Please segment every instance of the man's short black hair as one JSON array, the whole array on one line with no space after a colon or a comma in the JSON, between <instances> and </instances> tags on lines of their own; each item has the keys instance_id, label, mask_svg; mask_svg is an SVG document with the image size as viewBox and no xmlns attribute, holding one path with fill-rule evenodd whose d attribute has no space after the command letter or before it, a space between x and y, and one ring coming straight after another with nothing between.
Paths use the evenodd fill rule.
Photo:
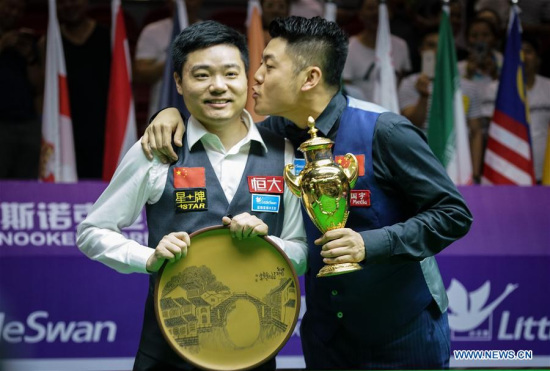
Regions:
<instances>
[{"instance_id":1,"label":"man's short black hair","mask_svg":"<svg viewBox=\"0 0 550 371\"><path fill-rule=\"evenodd\" d=\"M190 53L213 46L224 44L234 46L240 51L241 57L247 73L249 66L249 59L247 43L243 35L234 29L215 21L210 21L199 22L192 25L181 31L172 44L172 56L174 67L174 72L181 76L183 67Z\"/></svg>"},{"instance_id":2,"label":"man's short black hair","mask_svg":"<svg viewBox=\"0 0 550 371\"><path fill-rule=\"evenodd\" d=\"M334 22L330 22L320 17L307 18L295 16L279 18L272 21L269 28L270 35L274 38L283 38L288 42L287 51L295 62L296 66L295 72L297 73L308 66L316 66L320 68L323 74L325 82L330 86L340 88L342 72L346 61L348 49L348 38L344 31Z\"/></svg>"}]
</instances>

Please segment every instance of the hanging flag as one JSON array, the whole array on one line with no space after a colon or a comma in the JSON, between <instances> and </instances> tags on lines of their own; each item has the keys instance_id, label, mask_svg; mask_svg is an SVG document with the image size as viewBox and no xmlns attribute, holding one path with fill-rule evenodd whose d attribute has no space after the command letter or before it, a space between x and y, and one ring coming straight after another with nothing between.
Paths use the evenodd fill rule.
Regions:
<instances>
[{"instance_id":1,"label":"hanging flag","mask_svg":"<svg viewBox=\"0 0 550 371\"><path fill-rule=\"evenodd\" d=\"M545 185L549 185L550 187L550 129L548 132L546 146L545 156L543 168L542 184Z\"/></svg>"},{"instance_id":2,"label":"hanging flag","mask_svg":"<svg viewBox=\"0 0 550 371\"><path fill-rule=\"evenodd\" d=\"M397 95L396 79L392 55L391 35L390 32L388 12L385 1L381 0L379 4L379 16L375 52L375 71L377 77L375 81L374 92L374 103L375 103L395 113L400 113Z\"/></svg>"},{"instance_id":3,"label":"hanging flag","mask_svg":"<svg viewBox=\"0 0 550 371\"><path fill-rule=\"evenodd\" d=\"M324 18L328 21L332 22L336 22L337 14L337 5L331 0L326 0L324 6Z\"/></svg>"},{"instance_id":4,"label":"hanging flag","mask_svg":"<svg viewBox=\"0 0 550 371\"><path fill-rule=\"evenodd\" d=\"M56 0L49 0L49 16L47 36L46 66L42 128L42 144L40 162L40 179L47 182L77 182L77 177L73 133L69 102L66 69L63 48L56 10Z\"/></svg>"},{"instance_id":5,"label":"hanging flag","mask_svg":"<svg viewBox=\"0 0 550 371\"><path fill-rule=\"evenodd\" d=\"M129 55L129 45L127 39L123 13L120 0L112 0L112 52L110 76L110 84L108 98L106 121L103 166L103 180L109 182L118 165L126 153L137 139L135 113L131 82L131 61Z\"/></svg>"},{"instance_id":6,"label":"hanging flag","mask_svg":"<svg viewBox=\"0 0 550 371\"><path fill-rule=\"evenodd\" d=\"M428 143L433 152L446 169L449 176L456 185L472 184L472 167L467 128L456 58L455 46L449 18L449 5L444 5L440 21L439 38L436 59L436 65L431 104L428 121Z\"/></svg>"},{"instance_id":7,"label":"hanging flag","mask_svg":"<svg viewBox=\"0 0 550 371\"><path fill-rule=\"evenodd\" d=\"M256 114L254 110L255 101L252 96L252 87L254 84L254 75L260 66L263 52L265 45L263 34L261 15L261 7L258 0L248 0L248 11L246 23L247 31L247 37L249 53L248 89L246 109L251 115L255 122L263 121L265 117Z\"/></svg>"},{"instance_id":8,"label":"hanging flag","mask_svg":"<svg viewBox=\"0 0 550 371\"><path fill-rule=\"evenodd\" d=\"M528 108L525 84L524 69L521 54L521 34L517 6L511 6L510 23L503 64L501 72L494 113L489 128L488 140L484 160L484 165L482 182L486 184L531 185L535 184L534 167L529 129Z\"/></svg>"},{"instance_id":9,"label":"hanging flag","mask_svg":"<svg viewBox=\"0 0 550 371\"><path fill-rule=\"evenodd\" d=\"M171 46L173 42L183 29L189 26L188 16L185 1L183 0L175 0L176 7L174 12L172 33L167 53L163 75L162 86L161 86L158 110L168 107L173 107L178 108L183 115L188 117L189 113L186 107L182 97L177 91L176 85L173 77L174 69Z\"/></svg>"}]
</instances>

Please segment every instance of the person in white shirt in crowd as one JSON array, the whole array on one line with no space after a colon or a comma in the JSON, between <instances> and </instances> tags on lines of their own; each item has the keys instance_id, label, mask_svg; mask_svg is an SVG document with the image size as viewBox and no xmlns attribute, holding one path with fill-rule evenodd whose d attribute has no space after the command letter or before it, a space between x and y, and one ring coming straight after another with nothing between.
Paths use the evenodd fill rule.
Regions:
<instances>
[{"instance_id":1,"label":"person in white shirt in crowd","mask_svg":"<svg viewBox=\"0 0 550 371\"><path fill-rule=\"evenodd\" d=\"M538 44L535 38L523 36L522 45L525 73L525 83L527 94L527 101L529 109L529 123L535 173L535 178L539 184L542 179L548 133L550 125L550 79L542 76L538 73L541 63L540 57L538 53ZM493 81L482 90L482 112L487 128L490 123L494 112L499 83L498 81Z\"/></svg>"},{"instance_id":2,"label":"person in white shirt in crowd","mask_svg":"<svg viewBox=\"0 0 550 371\"><path fill-rule=\"evenodd\" d=\"M469 54L465 60L458 62L459 75L471 81L473 81L481 86L497 79L502 66L503 58L502 54L496 48L499 43L498 36L498 32L493 23L485 18L475 18L469 25L467 32L467 39Z\"/></svg>"},{"instance_id":3,"label":"person in white shirt in crowd","mask_svg":"<svg viewBox=\"0 0 550 371\"><path fill-rule=\"evenodd\" d=\"M409 119L414 125L427 132L428 118L430 108L438 39L438 31L434 29L425 33L419 50L423 60L421 72L412 74L404 78L399 87L398 91L401 114ZM469 134L474 179L478 182L481 173L483 149L483 125L481 107L481 97L475 84L461 77L460 82Z\"/></svg>"},{"instance_id":4,"label":"person in white shirt in crowd","mask_svg":"<svg viewBox=\"0 0 550 371\"><path fill-rule=\"evenodd\" d=\"M150 86L150 93L148 117L158 111L158 107L165 63L168 49L170 45L173 26L173 16L171 16L151 23L145 26L139 36L136 47L133 71L133 78L135 83L143 83ZM200 21L199 16L199 11L202 4L203 0L185 0L190 25ZM173 0L168 0L166 6L169 6L171 15L176 10L176 6Z\"/></svg>"},{"instance_id":5,"label":"person in white shirt in crowd","mask_svg":"<svg viewBox=\"0 0 550 371\"><path fill-rule=\"evenodd\" d=\"M186 257L191 242L188 234L209 226L223 224L229 225L233 236L240 239L270 233L270 237L286 254L299 274L304 274L307 264L307 247L305 230L299 200L284 186L282 177L285 164L294 162L294 153L290 142L255 125L249 113L244 109L247 95L248 50L244 36L229 27L213 21L198 22L183 30L173 43L174 77L178 91L183 97L191 114L177 161L164 165L157 156L150 162L143 152L139 142L134 145L122 161L109 184L77 231L77 245L87 256L123 273L138 273L151 274L140 345L133 370L188 370L191 366L174 352L164 338L155 317L153 299L156 274L165 261L173 262ZM281 184L275 195L280 200L276 211L264 212L254 205L251 186L246 187L249 177L279 177ZM144 206L147 206L148 247L128 239L121 233L121 229L131 225L141 213ZM186 207L194 200L193 208L178 207L182 202L176 193L187 192L192 199L186 201ZM259 370L275 370L274 357L254 369ZM191 174L185 184L178 174Z\"/></svg>"},{"instance_id":6,"label":"person in white shirt in crowd","mask_svg":"<svg viewBox=\"0 0 550 371\"><path fill-rule=\"evenodd\" d=\"M359 13L359 16L364 23L364 29L357 35L350 37L348 54L342 75L344 83L344 88L349 95L355 98L370 101L374 100L375 68L375 52L378 22L378 7L379 5L377 0L364 0ZM391 37L393 60L394 68L399 79L411 70L411 64L408 46L404 40L396 36L392 35Z\"/></svg>"}]
</instances>

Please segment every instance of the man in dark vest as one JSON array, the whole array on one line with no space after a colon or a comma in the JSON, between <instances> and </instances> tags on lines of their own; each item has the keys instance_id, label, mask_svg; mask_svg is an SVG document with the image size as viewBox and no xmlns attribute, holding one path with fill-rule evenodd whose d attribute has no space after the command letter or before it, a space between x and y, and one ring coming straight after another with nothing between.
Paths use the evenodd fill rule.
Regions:
<instances>
[{"instance_id":1,"label":"man in dark vest","mask_svg":"<svg viewBox=\"0 0 550 371\"><path fill-rule=\"evenodd\" d=\"M137 142L124 158L107 188L95 204L91 212L78 228L78 246L87 256L123 273L151 273L140 345L133 370L191 370L193 366L183 361L168 345L161 333L154 314L153 297L156 274L166 260L173 261L185 258L190 241L188 233L223 222L229 225L233 235L238 238L269 234L288 256L300 275L305 271L307 247L299 203L283 186L282 175L285 163L293 162L293 148L282 137L255 126L248 112L244 110L247 92L248 50L243 36L233 29L212 21L207 21L185 28L173 43L174 77L179 93L183 95L191 116L187 121L187 130L184 140L185 145L179 149L177 162L165 165L157 158L149 162ZM131 225L139 215L146 204L149 233L148 247L123 237L121 228ZM254 201L254 178L272 180L274 185L269 187L269 213ZM193 202L181 204L176 191L194 192ZM274 357L256 369L275 370L275 362ZM236 215L232 220L227 215Z\"/></svg>"},{"instance_id":2,"label":"man in dark vest","mask_svg":"<svg viewBox=\"0 0 550 371\"><path fill-rule=\"evenodd\" d=\"M307 137L307 116L312 115L321 134L335 141L334 154L354 153L360 162L359 177L352 196L350 215L345 228L329 231L321 236L304 212L309 245L308 268L306 275L306 312L301 323L301 338L307 369L371 369L448 368L450 356L450 333L447 317L447 297L434 255L467 233L472 223L472 216L461 195L427 145L424 135L404 117L390 112L377 105L343 96L340 91L342 71L347 53L348 39L335 23L319 18L288 17L271 22L270 31L273 38L263 52L263 63L256 73L254 90L255 110L260 115L273 115L258 125L290 138L296 149ZM152 148L168 159L176 155L170 146L155 143L170 143L171 132L176 132L174 142L180 145L184 127L178 112L171 108L160 112L142 139L143 148L149 157ZM315 278L321 265L357 261L365 267L361 271L325 278Z\"/></svg>"}]
</instances>

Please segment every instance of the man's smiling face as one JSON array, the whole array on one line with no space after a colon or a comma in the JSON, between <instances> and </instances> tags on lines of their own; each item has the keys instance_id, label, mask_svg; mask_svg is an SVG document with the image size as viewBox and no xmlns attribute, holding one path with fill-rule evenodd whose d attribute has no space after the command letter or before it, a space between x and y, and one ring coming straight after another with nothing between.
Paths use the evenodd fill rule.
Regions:
<instances>
[{"instance_id":1,"label":"man's smiling face","mask_svg":"<svg viewBox=\"0 0 550 371\"><path fill-rule=\"evenodd\" d=\"M175 76L178 92L182 94L189 112L199 120L205 127L213 129L238 121L245 106L247 97L247 83L246 70L239 49L234 46L226 44L221 44L195 51L189 54L182 70L182 77Z\"/></svg>"}]
</instances>

